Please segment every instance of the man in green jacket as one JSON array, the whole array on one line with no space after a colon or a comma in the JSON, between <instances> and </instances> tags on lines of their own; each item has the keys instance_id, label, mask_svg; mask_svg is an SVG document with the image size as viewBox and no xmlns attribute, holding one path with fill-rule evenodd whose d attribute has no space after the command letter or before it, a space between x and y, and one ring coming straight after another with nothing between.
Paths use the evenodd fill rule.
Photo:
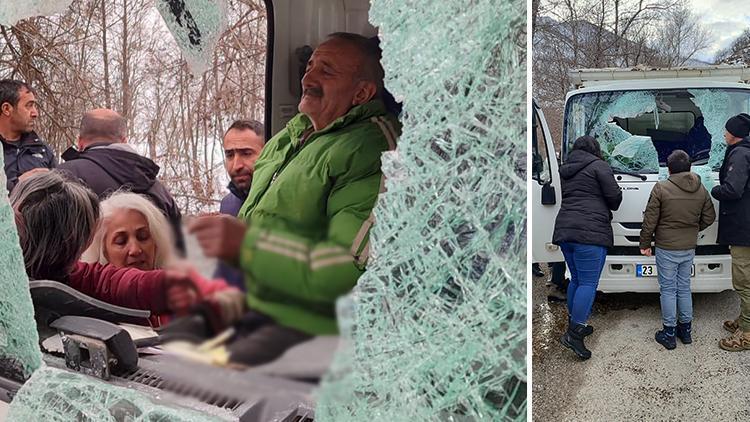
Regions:
<instances>
[{"instance_id":1,"label":"man in green jacket","mask_svg":"<svg viewBox=\"0 0 750 422\"><path fill-rule=\"evenodd\" d=\"M372 210L383 185L380 159L383 152L395 149L401 126L387 111L380 98L383 87L383 70L379 63L380 51L376 43L357 34L335 33L319 46L310 58L302 83L303 94L299 106L300 113L289 121L286 128L270 139L256 163L251 190L236 220L226 215L201 216L189 226L207 255L239 264L245 275L249 313L239 328L239 335L229 343L230 361L254 365L272 360L289 347L313 336L337 333L335 302L338 297L349 292L363 272L369 255L369 232L374 220Z\"/></svg>"},{"instance_id":2,"label":"man in green jacket","mask_svg":"<svg viewBox=\"0 0 750 422\"><path fill-rule=\"evenodd\" d=\"M656 256L656 271L660 287L660 295L663 329L655 333L655 340L669 350L676 348L676 336L686 345L692 342L691 334L692 326L691 270L699 231L704 230L714 222L716 215L710 195L701 183L700 177L691 171L690 157L685 151L675 150L668 157L669 178L656 184L652 190L645 212L640 237L640 250L643 255L651 256L651 239L655 236Z\"/></svg>"}]
</instances>

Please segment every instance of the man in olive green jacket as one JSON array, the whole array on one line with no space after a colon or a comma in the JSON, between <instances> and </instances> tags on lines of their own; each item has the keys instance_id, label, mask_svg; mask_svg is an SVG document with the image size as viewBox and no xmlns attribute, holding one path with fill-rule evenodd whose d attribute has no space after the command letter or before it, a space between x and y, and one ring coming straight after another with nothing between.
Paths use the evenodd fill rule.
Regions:
<instances>
[{"instance_id":1,"label":"man in olive green jacket","mask_svg":"<svg viewBox=\"0 0 750 422\"><path fill-rule=\"evenodd\" d=\"M687 153L681 150L676 150L666 159L670 175L668 179L657 183L652 190L644 216L640 237L640 250L643 255L651 256L651 239L655 236L657 274L660 286L660 294L663 325L664 329L655 333L655 340L670 350L676 347L675 335L685 344L691 343L692 301L690 287L691 270L696 249L698 233L712 224L716 216L711 198L697 174L690 172L690 158Z\"/></svg>"},{"instance_id":2,"label":"man in olive green jacket","mask_svg":"<svg viewBox=\"0 0 750 422\"><path fill-rule=\"evenodd\" d=\"M352 289L365 268L369 253L369 233L374 221L372 210L384 182L380 166L382 153L395 148L401 127L379 98L383 87L383 70L379 63L379 48L371 41L358 35L338 33L332 35L316 49L309 61L302 82L303 94L299 107L301 113L290 120L285 129L269 140L256 164L250 192L236 220L226 216L207 216L198 218L189 228L197 237L206 254L239 264L245 276L249 314L239 336L229 346L230 360L253 365L273 359L287 348L312 336L337 333L334 301Z\"/></svg>"}]
</instances>

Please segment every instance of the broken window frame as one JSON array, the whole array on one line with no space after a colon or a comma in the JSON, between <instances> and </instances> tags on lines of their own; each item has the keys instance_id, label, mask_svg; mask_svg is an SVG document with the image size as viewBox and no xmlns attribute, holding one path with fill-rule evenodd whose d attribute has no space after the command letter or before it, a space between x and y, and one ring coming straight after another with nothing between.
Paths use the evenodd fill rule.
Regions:
<instances>
[{"instance_id":1,"label":"broken window frame","mask_svg":"<svg viewBox=\"0 0 750 422\"><path fill-rule=\"evenodd\" d=\"M745 95L744 108L734 109L721 118L723 124L731 116L744 112L750 112L750 89L735 88L729 87L724 88L704 87L696 88L683 87L679 88L629 89L585 92L571 96L567 101L564 113L562 143L562 156L564 161L571 149L576 136L582 136L576 131L574 136L569 137L569 133L573 130L575 122L573 122L574 106L581 103L584 96L609 96L605 101L594 105L595 109L607 103L612 104L627 93L653 93L655 101L654 105L657 110L656 103L659 93L680 90L688 91L692 96L694 91L707 91L712 92L716 91L729 94L734 93L740 93ZM710 156L704 161L699 159L693 166L694 170L699 167L713 163L710 171L717 172L723 160L723 132L716 134L709 131L711 138ZM582 134L590 134L599 137L595 130L600 119L592 118L582 120L586 126L583 130ZM627 118L640 116L640 115L653 112L653 109L638 113L636 116L630 116L626 114L622 116L611 116L613 122L615 117ZM660 160L658 173L666 172L666 163ZM607 111L597 112L593 111L585 114L593 116L600 116ZM640 174L657 174L653 171L636 171ZM705 119L705 111L696 103L696 107L700 110ZM720 158L711 160L712 154L720 154ZM605 157L609 165L614 164ZM742 100L734 104L743 104ZM713 143L720 143L718 147ZM584 113L589 110L584 109ZM703 124L708 127L708 123Z\"/></svg>"}]
</instances>

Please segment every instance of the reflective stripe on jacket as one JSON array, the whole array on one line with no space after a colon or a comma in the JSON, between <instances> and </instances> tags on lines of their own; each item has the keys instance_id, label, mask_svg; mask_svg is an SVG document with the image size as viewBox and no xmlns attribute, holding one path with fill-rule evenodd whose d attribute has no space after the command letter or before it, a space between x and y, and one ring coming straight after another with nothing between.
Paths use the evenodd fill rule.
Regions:
<instances>
[{"instance_id":1,"label":"reflective stripe on jacket","mask_svg":"<svg viewBox=\"0 0 750 422\"><path fill-rule=\"evenodd\" d=\"M296 115L284 129L268 142L256 164L251 190L238 216L249 225L240 256L240 263L245 275L249 307L273 318L277 323L315 335L336 333L335 300L351 290L364 270L369 253L369 233L374 221L371 211L384 184L381 169L381 153L395 148L400 126L394 117L388 114L382 102L374 100L366 104L357 106L322 130L315 132L309 119L303 114Z\"/></svg>"}]
</instances>

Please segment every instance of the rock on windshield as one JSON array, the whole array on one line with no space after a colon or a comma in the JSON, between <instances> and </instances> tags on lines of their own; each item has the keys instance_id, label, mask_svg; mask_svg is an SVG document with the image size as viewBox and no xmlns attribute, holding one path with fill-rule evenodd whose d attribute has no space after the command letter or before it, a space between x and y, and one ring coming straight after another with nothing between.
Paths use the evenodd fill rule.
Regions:
<instances>
[{"instance_id":1,"label":"rock on windshield","mask_svg":"<svg viewBox=\"0 0 750 422\"><path fill-rule=\"evenodd\" d=\"M713 178L708 176L719 168L724 158L724 124L728 118L749 109L750 91L735 89L662 89L657 90L623 91L607 91L577 95L570 100L566 113L565 141L568 152L579 135L591 135L597 138L601 146L603 156L615 170L645 174L666 174L666 159L673 150L682 149L690 155L694 171L703 176L704 185L713 185Z\"/></svg>"}]
</instances>

